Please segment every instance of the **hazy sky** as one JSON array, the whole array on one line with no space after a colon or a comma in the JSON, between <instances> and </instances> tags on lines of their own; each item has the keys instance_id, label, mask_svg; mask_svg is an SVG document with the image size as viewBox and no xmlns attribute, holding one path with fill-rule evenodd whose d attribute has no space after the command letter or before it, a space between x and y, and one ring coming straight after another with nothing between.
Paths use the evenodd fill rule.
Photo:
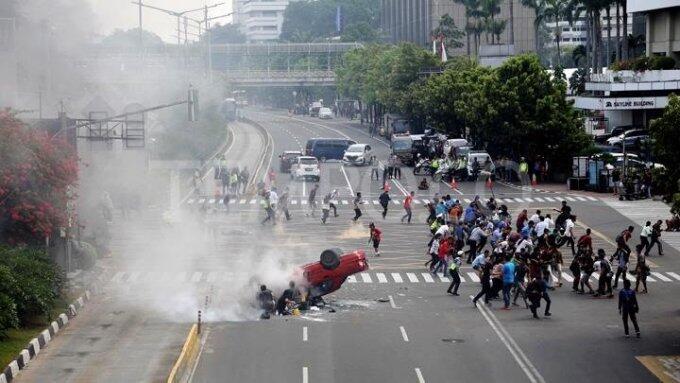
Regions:
<instances>
[{"instance_id":1,"label":"hazy sky","mask_svg":"<svg viewBox=\"0 0 680 383\"><path fill-rule=\"evenodd\" d=\"M133 4L131 0L88 0L98 17L98 24L101 28L98 32L105 35L117 28L126 29L138 27L138 6ZM143 8L143 28L159 35L164 41L175 42L177 18L154 9ZM181 11L203 7L205 4L226 3L215 8L209 9L209 17L230 13L232 0L142 0L142 3L174 11ZM195 19L203 18L203 11L187 14ZM223 24L231 20L231 16L215 20L211 23L219 22ZM195 28L189 27L189 31L198 32ZM189 25L196 25L194 22Z\"/></svg>"}]
</instances>

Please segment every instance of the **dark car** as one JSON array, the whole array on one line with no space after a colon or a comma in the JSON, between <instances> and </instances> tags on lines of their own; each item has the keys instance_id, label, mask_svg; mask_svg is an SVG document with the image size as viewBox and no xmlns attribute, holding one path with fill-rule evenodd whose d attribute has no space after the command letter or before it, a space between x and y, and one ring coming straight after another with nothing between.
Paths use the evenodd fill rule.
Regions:
<instances>
[{"instance_id":1,"label":"dark car","mask_svg":"<svg viewBox=\"0 0 680 383\"><path fill-rule=\"evenodd\" d=\"M354 274L367 270L369 267L364 250L358 250L342 255L344 253L339 249L327 249L321 253L319 262L311 263L303 266L297 271L305 281L309 290L309 298L313 301L323 296L338 290L348 277Z\"/></svg>"},{"instance_id":2,"label":"dark car","mask_svg":"<svg viewBox=\"0 0 680 383\"><path fill-rule=\"evenodd\" d=\"M342 160L345 152L350 145L356 144L356 142L352 140L339 138L312 138L307 141L305 149L305 155L315 157L321 161L332 159L338 160Z\"/></svg>"},{"instance_id":3,"label":"dark car","mask_svg":"<svg viewBox=\"0 0 680 383\"><path fill-rule=\"evenodd\" d=\"M284 151L279 157L280 161L279 162L279 171L282 173L290 173L291 164L295 162L298 157L302 156L302 151Z\"/></svg>"}]
</instances>

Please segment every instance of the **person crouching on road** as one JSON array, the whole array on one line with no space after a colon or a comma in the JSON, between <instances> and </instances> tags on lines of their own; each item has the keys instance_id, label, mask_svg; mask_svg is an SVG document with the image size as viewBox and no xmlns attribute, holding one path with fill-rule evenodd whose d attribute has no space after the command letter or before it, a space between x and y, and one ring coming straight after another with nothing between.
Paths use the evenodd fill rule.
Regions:
<instances>
[{"instance_id":1,"label":"person crouching on road","mask_svg":"<svg viewBox=\"0 0 680 383\"><path fill-rule=\"evenodd\" d=\"M257 295L257 300L259 307L263 312L260 317L262 319L269 319L270 315L271 314L275 313L275 300L271 291L267 289L266 285L261 285L260 290Z\"/></svg>"},{"instance_id":2,"label":"person crouching on road","mask_svg":"<svg viewBox=\"0 0 680 383\"><path fill-rule=\"evenodd\" d=\"M371 243L372 241L375 257L380 256L379 246L380 244L382 233L375 225L372 221L369 225L370 232L369 243Z\"/></svg>"}]
</instances>

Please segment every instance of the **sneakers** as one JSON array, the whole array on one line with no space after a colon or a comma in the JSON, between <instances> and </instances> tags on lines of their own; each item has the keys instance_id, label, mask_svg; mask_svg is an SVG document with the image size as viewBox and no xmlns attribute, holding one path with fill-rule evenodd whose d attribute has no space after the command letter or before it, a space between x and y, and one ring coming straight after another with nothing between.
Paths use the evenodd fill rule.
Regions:
<instances>
[{"instance_id":1,"label":"sneakers","mask_svg":"<svg viewBox=\"0 0 680 383\"><path fill-rule=\"evenodd\" d=\"M641 337L640 332L636 332L636 338L640 338Z\"/></svg>"},{"instance_id":2,"label":"sneakers","mask_svg":"<svg viewBox=\"0 0 680 383\"><path fill-rule=\"evenodd\" d=\"M544 314L544 316L549 317L553 314L550 313L548 312Z\"/></svg>"}]
</instances>

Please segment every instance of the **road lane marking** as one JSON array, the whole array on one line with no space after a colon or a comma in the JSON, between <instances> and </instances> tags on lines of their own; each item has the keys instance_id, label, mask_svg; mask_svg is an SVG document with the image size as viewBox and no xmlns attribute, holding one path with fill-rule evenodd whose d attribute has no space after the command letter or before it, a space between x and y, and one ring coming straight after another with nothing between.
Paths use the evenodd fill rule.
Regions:
<instances>
[{"instance_id":1,"label":"road lane marking","mask_svg":"<svg viewBox=\"0 0 680 383\"><path fill-rule=\"evenodd\" d=\"M467 272L467 274L473 282L480 282L479 276L474 272Z\"/></svg>"},{"instance_id":2,"label":"road lane marking","mask_svg":"<svg viewBox=\"0 0 680 383\"><path fill-rule=\"evenodd\" d=\"M674 272L667 272L667 274L676 279L679 281L680 281L680 275Z\"/></svg>"},{"instance_id":3,"label":"road lane marking","mask_svg":"<svg viewBox=\"0 0 680 383\"><path fill-rule=\"evenodd\" d=\"M415 372L418 379L418 383L425 383L425 381L420 369L421 368L414 368Z\"/></svg>"},{"instance_id":4,"label":"road lane marking","mask_svg":"<svg viewBox=\"0 0 680 383\"><path fill-rule=\"evenodd\" d=\"M470 199L466 198L464 198L465 203L469 203L468 204L472 202Z\"/></svg>"},{"instance_id":5,"label":"road lane marking","mask_svg":"<svg viewBox=\"0 0 680 383\"><path fill-rule=\"evenodd\" d=\"M302 196L305 197L306 195L306 180L303 179L302 186Z\"/></svg>"},{"instance_id":6,"label":"road lane marking","mask_svg":"<svg viewBox=\"0 0 680 383\"><path fill-rule=\"evenodd\" d=\"M421 273L422 276L425 281L425 282L429 283L433 283L434 281L431 274L426 272Z\"/></svg>"},{"instance_id":7,"label":"road lane marking","mask_svg":"<svg viewBox=\"0 0 680 383\"><path fill-rule=\"evenodd\" d=\"M202 276L202 273L200 272L194 272L191 279L192 282L199 282Z\"/></svg>"},{"instance_id":8,"label":"road lane marking","mask_svg":"<svg viewBox=\"0 0 680 383\"><path fill-rule=\"evenodd\" d=\"M448 283L450 283L450 280L444 274L444 273L439 272L441 273L437 273L437 275L441 282Z\"/></svg>"},{"instance_id":9,"label":"road lane marking","mask_svg":"<svg viewBox=\"0 0 680 383\"><path fill-rule=\"evenodd\" d=\"M394 299L392 295L388 295L389 303L390 301L390 306L394 309L400 309L401 307L396 306L395 300Z\"/></svg>"},{"instance_id":10,"label":"road lane marking","mask_svg":"<svg viewBox=\"0 0 680 383\"><path fill-rule=\"evenodd\" d=\"M347 277L346 281L350 283L357 283L357 280L355 276L353 275L351 275Z\"/></svg>"},{"instance_id":11,"label":"road lane marking","mask_svg":"<svg viewBox=\"0 0 680 383\"><path fill-rule=\"evenodd\" d=\"M547 200L545 201L552 202L556 202L556 200L550 197L543 197Z\"/></svg>"},{"instance_id":12,"label":"road lane marking","mask_svg":"<svg viewBox=\"0 0 680 383\"><path fill-rule=\"evenodd\" d=\"M583 197L575 197L577 200L582 201L587 201L587 199Z\"/></svg>"},{"instance_id":13,"label":"road lane marking","mask_svg":"<svg viewBox=\"0 0 680 383\"><path fill-rule=\"evenodd\" d=\"M125 274L124 272L120 271L118 272L117 272L111 280L111 282L120 282L122 278Z\"/></svg>"},{"instance_id":14,"label":"road lane marking","mask_svg":"<svg viewBox=\"0 0 680 383\"><path fill-rule=\"evenodd\" d=\"M415 273L406 273L407 277L408 278L410 282L414 283L418 283L419 281Z\"/></svg>"},{"instance_id":15,"label":"road lane marking","mask_svg":"<svg viewBox=\"0 0 680 383\"><path fill-rule=\"evenodd\" d=\"M308 340L308 328L309 327L305 326L303 328L302 338L303 342L307 342Z\"/></svg>"},{"instance_id":16,"label":"road lane marking","mask_svg":"<svg viewBox=\"0 0 680 383\"><path fill-rule=\"evenodd\" d=\"M360 274L364 283L372 283L372 280L370 274L366 273L362 273Z\"/></svg>"},{"instance_id":17,"label":"road lane marking","mask_svg":"<svg viewBox=\"0 0 680 383\"><path fill-rule=\"evenodd\" d=\"M659 279L664 282L670 282L673 281L669 278L658 272L650 272L650 273Z\"/></svg>"},{"instance_id":18,"label":"road lane marking","mask_svg":"<svg viewBox=\"0 0 680 383\"><path fill-rule=\"evenodd\" d=\"M348 205L348 201L347 200L343 200L340 202L344 205Z\"/></svg>"},{"instance_id":19,"label":"road lane marking","mask_svg":"<svg viewBox=\"0 0 680 383\"><path fill-rule=\"evenodd\" d=\"M530 202L534 202L532 198L526 197L525 198L526 201L532 203Z\"/></svg>"},{"instance_id":20,"label":"road lane marking","mask_svg":"<svg viewBox=\"0 0 680 383\"><path fill-rule=\"evenodd\" d=\"M250 202L251 205L255 204L257 201L256 199L251 199Z\"/></svg>"},{"instance_id":21,"label":"road lane marking","mask_svg":"<svg viewBox=\"0 0 680 383\"><path fill-rule=\"evenodd\" d=\"M347 174L345 170L344 165L341 165L340 167L342 174L343 174L346 181L351 195L354 196L355 194L350 182Z\"/></svg>"},{"instance_id":22,"label":"road lane marking","mask_svg":"<svg viewBox=\"0 0 680 383\"><path fill-rule=\"evenodd\" d=\"M587 196L586 198L591 201L598 201L598 199L593 197Z\"/></svg>"},{"instance_id":23,"label":"road lane marking","mask_svg":"<svg viewBox=\"0 0 680 383\"><path fill-rule=\"evenodd\" d=\"M564 199L566 199L568 201L573 202L577 200L572 197L565 196Z\"/></svg>"},{"instance_id":24,"label":"road lane marking","mask_svg":"<svg viewBox=\"0 0 680 383\"><path fill-rule=\"evenodd\" d=\"M475 306L489 324L499 338L509 351L520 367L532 383L545 383L545 380L520 348L514 340L497 319L493 313L481 304ZM470 295L470 299L474 299L474 296Z\"/></svg>"},{"instance_id":25,"label":"road lane marking","mask_svg":"<svg viewBox=\"0 0 680 383\"><path fill-rule=\"evenodd\" d=\"M308 383L309 381L309 376L308 367L303 367L302 370L302 382L304 383Z\"/></svg>"},{"instance_id":26,"label":"road lane marking","mask_svg":"<svg viewBox=\"0 0 680 383\"><path fill-rule=\"evenodd\" d=\"M565 272L562 272L562 276L567 282L572 283L574 280L574 278L569 274Z\"/></svg>"},{"instance_id":27,"label":"road lane marking","mask_svg":"<svg viewBox=\"0 0 680 383\"><path fill-rule=\"evenodd\" d=\"M542 198L538 197L534 197L534 201L535 200L538 202L545 202Z\"/></svg>"},{"instance_id":28,"label":"road lane marking","mask_svg":"<svg viewBox=\"0 0 680 383\"><path fill-rule=\"evenodd\" d=\"M402 337L402 338L404 341L405 342L409 342L409 339L406 332L405 328L402 326L399 327Z\"/></svg>"},{"instance_id":29,"label":"road lane marking","mask_svg":"<svg viewBox=\"0 0 680 383\"><path fill-rule=\"evenodd\" d=\"M395 283L403 283L403 280L400 274L398 273L391 273L392 278L394 279Z\"/></svg>"},{"instance_id":30,"label":"road lane marking","mask_svg":"<svg viewBox=\"0 0 680 383\"><path fill-rule=\"evenodd\" d=\"M291 202L292 205L296 205L298 204L298 200L296 199L292 199Z\"/></svg>"},{"instance_id":31,"label":"road lane marking","mask_svg":"<svg viewBox=\"0 0 680 383\"><path fill-rule=\"evenodd\" d=\"M388 283L388 281L384 273L376 273L376 277L377 277L379 283Z\"/></svg>"}]
</instances>

